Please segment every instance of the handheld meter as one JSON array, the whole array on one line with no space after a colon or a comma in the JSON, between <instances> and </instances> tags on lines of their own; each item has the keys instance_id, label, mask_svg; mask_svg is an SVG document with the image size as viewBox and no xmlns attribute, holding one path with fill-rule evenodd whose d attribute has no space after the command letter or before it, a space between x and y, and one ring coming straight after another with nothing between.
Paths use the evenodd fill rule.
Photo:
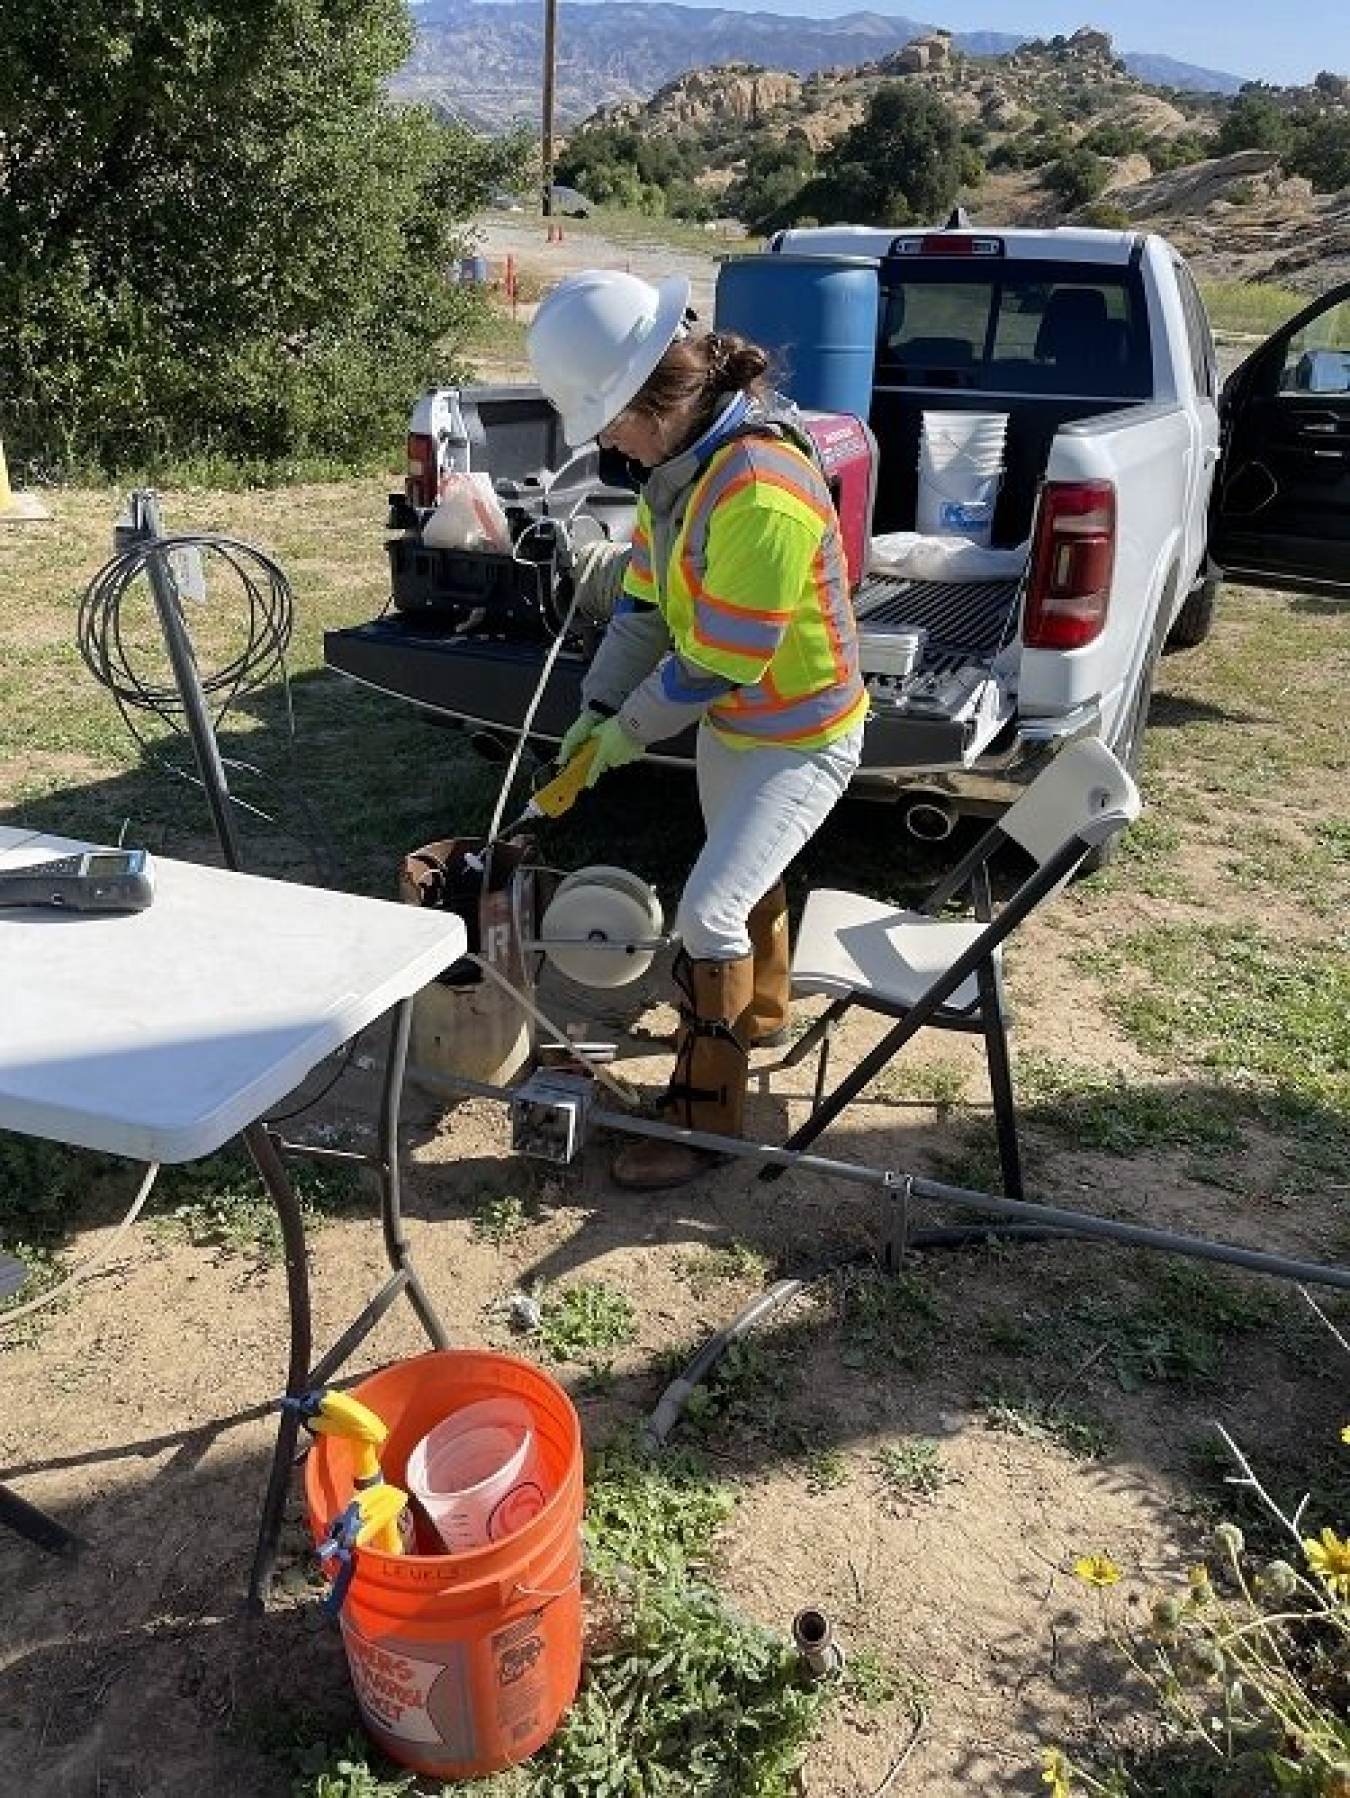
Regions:
<instances>
[{"instance_id":1,"label":"handheld meter","mask_svg":"<svg viewBox=\"0 0 1350 1798\"><path fill-rule=\"evenodd\" d=\"M137 912L150 906L154 893L153 862L148 852L140 849L96 849L27 865L0 868L0 907L37 906L79 912Z\"/></svg>"}]
</instances>

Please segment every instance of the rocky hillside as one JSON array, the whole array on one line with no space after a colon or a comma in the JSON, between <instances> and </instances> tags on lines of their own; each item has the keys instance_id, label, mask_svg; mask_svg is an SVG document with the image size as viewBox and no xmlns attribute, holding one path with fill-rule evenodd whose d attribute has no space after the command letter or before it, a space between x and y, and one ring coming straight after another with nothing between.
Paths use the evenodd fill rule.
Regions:
<instances>
[{"instance_id":1,"label":"rocky hillside","mask_svg":"<svg viewBox=\"0 0 1350 1798\"><path fill-rule=\"evenodd\" d=\"M882 83L909 78L933 90L963 125L981 125L996 141L1051 115L1079 116L1081 130L1114 122L1135 127L1148 136L1167 136L1191 129L1212 133L1216 118L1213 97L1171 95L1146 88L1117 56L1108 34L1087 27L1052 44L1036 41L995 57L974 57L962 52L953 33L924 32L897 50L861 65L826 69L803 76L742 63L692 72L674 79L647 100L599 107L585 125L628 125L652 135L717 141L734 128L750 126L769 135L801 135L816 152L861 119L870 97Z\"/></svg>"},{"instance_id":2,"label":"rocky hillside","mask_svg":"<svg viewBox=\"0 0 1350 1798\"><path fill-rule=\"evenodd\" d=\"M1268 281L1315 296L1350 280L1350 190L1331 195L1313 193L1306 179L1286 176L1275 157L1263 152L1249 151L1159 176L1135 180L1124 179L1108 193L1133 222L1163 231L1191 260L1203 279Z\"/></svg>"},{"instance_id":3,"label":"rocky hillside","mask_svg":"<svg viewBox=\"0 0 1350 1798\"><path fill-rule=\"evenodd\" d=\"M747 63L799 76L876 62L926 35L932 27L912 19L864 11L826 19L776 15L770 10L748 13L667 3L663 0L612 0L606 5L559 5L557 22L555 112L560 127L572 126L600 105L644 101L665 84L690 71ZM478 129L497 130L513 124L536 125L540 120L545 9L535 0L412 0L417 39L414 54L393 85L397 94L433 104ZM1184 65L1156 55L1126 58L1124 67L1139 79L1184 90L1232 93L1240 86L1240 75ZM983 58L1006 55L1026 41L1025 35L982 31L956 34L950 41L960 55Z\"/></svg>"},{"instance_id":4,"label":"rocky hillside","mask_svg":"<svg viewBox=\"0 0 1350 1798\"><path fill-rule=\"evenodd\" d=\"M1051 118L1070 140L1113 126L1150 145L1160 165L1169 144L1182 137L1191 146L1186 165L1160 173L1146 152L1122 156L1113 163L1103 200L1126 221L1170 235L1209 279L1269 279L1316 294L1350 277L1350 193L1314 195L1307 180L1288 176L1273 154L1255 151L1204 160L1203 145L1213 137L1224 104L1220 98L1146 86L1127 70L1106 33L1085 27L1066 40L1029 43L996 58L971 58L947 32L927 32L870 64L800 75L741 64L692 72L669 83L647 101L602 107L586 124L633 127L645 137L669 137L708 145L707 183L717 189L735 174L734 148L747 140L800 137L817 154L862 118L869 98L883 82L915 81L937 93L962 124L976 128L985 159L997 165L997 148ZM1008 224L1053 224L1073 219L1033 170L999 172L996 166L982 183L960 196L972 217ZM1350 78L1322 84L1325 103L1350 109Z\"/></svg>"}]
</instances>

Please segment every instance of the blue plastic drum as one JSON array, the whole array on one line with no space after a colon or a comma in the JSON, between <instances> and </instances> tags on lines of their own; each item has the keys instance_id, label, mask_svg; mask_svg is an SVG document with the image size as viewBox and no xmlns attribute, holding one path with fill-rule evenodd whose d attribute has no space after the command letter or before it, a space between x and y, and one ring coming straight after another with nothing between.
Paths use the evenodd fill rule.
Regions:
<instances>
[{"instance_id":1,"label":"blue plastic drum","mask_svg":"<svg viewBox=\"0 0 1350 1798\"><path fill-rule=\"evenodd\" d=\"M772 353L775 383L804 409L848 413L866 419L870 412L879 302L878 262L863 257L765 253L725 258L719 267L715 298L714 327L743 335Z\"/></svg>"}]
</instances>

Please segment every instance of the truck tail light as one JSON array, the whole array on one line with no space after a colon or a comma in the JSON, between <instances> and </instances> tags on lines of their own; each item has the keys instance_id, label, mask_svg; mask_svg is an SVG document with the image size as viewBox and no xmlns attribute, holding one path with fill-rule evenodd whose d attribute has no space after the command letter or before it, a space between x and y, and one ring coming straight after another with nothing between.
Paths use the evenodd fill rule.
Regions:
<instances>
[{"instance_id":1,"label":"truck tail light","mask_svg":"<svg viewBox=\"0 0 1350 1798\"><path fill-rule=\"evenodd\" d=\"M1023 624L1023 638L1026 648L1067 649L1083 646L1098 637L1106 621L1114 562L1116 527L1115 487L1109 482L1050 483L1042 489Z\"/></svg>"},{"instance_id":2,"label":"truck tail light","mask_svg":"<svg viewBox=\"0 0 1350 1798\"><path fill-rule=\"evenodd\" d=\"M436 464L436 445L431 435L410 434L407 438L405 492L409 502L415 506L432 507L437 503L438 474Z\"/></svg>"}]
</instances>

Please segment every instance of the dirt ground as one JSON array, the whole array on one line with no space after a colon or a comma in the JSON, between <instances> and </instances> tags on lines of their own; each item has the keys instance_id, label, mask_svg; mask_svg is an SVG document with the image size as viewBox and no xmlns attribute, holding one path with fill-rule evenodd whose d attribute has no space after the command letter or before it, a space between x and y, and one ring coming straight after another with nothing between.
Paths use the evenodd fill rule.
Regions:
<instances>
[{"instance_id":1,"label":"dirt ground","mask_svg":"<svg viewBox=\"0 0 1350 1798\"><path fill-rule=\"evenodd\" d=\"M1103 1642L1094 1597L1071 1573L1076 1556L1108 1552L1126 1571L1125 1593L1146 1596L1197 1559L1205 1522L1192 1477L1197 1446L1216 1415L1272 1458L1342 1421L1337 1383L1270 1334L1231 1343L1218 1377L1194 1389L1122 1386L1101 1340L1080 1345L1064 1322L1084 1295L1109 1293L1124 1314L1152 1274L1131 1251L1062 1242L984 1243L914 1252L912 1309L886 1313L863 1347L841 1327L842 1281L817 1280L758 1331L773 1375L705 1446L741 1495L714 1572L727 1602L781 1633L805 1605L824 1610L850 1654L875 1656L901 1676L879 1702L840 1701L810 1749L800 1781L805 1798L1039 1793L1043 1746L1137 1739L1143 1729L1124 1667ZM6 1480L88 1540L79 1560L56 1560L0 1529L0 1791L60 1798L283 1798L288 1779L258 1748L265 1732L312 1713L337 1737L356 1721L341 1642L319 1613L298 1480L287 1512L277 1592L261 1620L241 1609L286 1358L283 1271L251 1255L192 1247L142 1221L103 1271L0 1359L0 1456ZM511 1329L503 1301L522 1288L600 1282L632 1300L637 1331L600 1382L575 1362L555 1369L574 1395L589 1445L651 1414L673 1364L731 1321L771 1277L882 1243L883 1200L876 1187L801 1169L768 1186L740 1162L672 1195L638 1199L612 1185L604 1139L565 1169L513 1155L504 1107L481 1097L454 1104L414 1081L402 1119L410 1237L417 1263L456 1345L533 1352ZM1063 1138L1032 1112L1025 1122L1030 1189L1049 1201L1288 1254L1330 1258L1328 1218L1288 1195L1277 1143L1251 1135L1241 1189L1206 1181L1194 1155L1148 1148L1127 1160ZM1077 957L1141 923L1196 913L1196 901L1152 896L1123 878L1105 903L1068 895L1034 922L1010 965L1017 1043L1184 1103L1196 1085L1145 1061L1120 1033ZM953 1153L988 1161L989 1121L980 1053L967 1039L941 1036L922 1058L962 1094L955 1108L887 1087L853 1108L820 1147L843 1162L943 1177ZM374 1201L309 1236L317 1344L331 1342L381 1279L383 1265ZM650 1091L663 1081L672 1019L658 966L637 986L592 1004L587 1021L616 1035L623 1072ZM290 1132L370 1142L380 1038L369 1039L351 1070ZM1032 1429L992 1428L994 1390L1097 1416L1110 1427L1105 1453L1085 1459ZM749 1130L777 1142L806 1110L810 1072L755 1077ZM1183 868L1217 918L1240 923L1251 896L1215 880L1213 842L1188 823ZM920 1440L937 1444L944 1476L930 1494L895 1493L880 1473L882 1451ZM396 1305L349 1367L355 1375L425 1347L410 1310ZM482 1233L484 1207L519 1199L529 1226L497 1242ZM118 1204L79 1234L76 1259L100 1251L133 1189L128 1168ZM863 1020L844 1031L835 1064L854 1062L878 1028ZM1158 703L1186 706L1187 666L1167 662ZM1264 927L1299 934L1310 920L1262 897ZM1252 815L1278 827L1288 792L1255 800ZM576 990L544 987L546 1005L583 1017ZM925 1210L919 1227L956 1221Z\"/></svg>"},{"instance_id":2,"label":"dirt ground","mask_svg":"<svg viewBox=\"0 0 1350 1798\"><path fill-rule=\"evenodd\" d=\"M1203 1545L1192 1477L1196 1453L1216 1415L1272 1464L1341 1423L1337 1383L1274 1337L1227 1344L1221 1376L1194 1389L1122 1388L1099 1341L1064 1328L1085 1297L1105 1297L1123 1316L1153 1273L1122 1249L1046 1242L919 1250L906 1267L915 1306L883 1314L863 1343L840 1324L846 1292L828 1279L808 1288L757 1332L770 1374L703 1445L741 1496L713 1576L729 1604L781 1633L805 1605L824 1609L850 1653L878 1658L897 1677L880 1703L839 1702L806 1758L800 1790L810 1798L1036 1792L1046 1743L1128 1742L1142 1730L1122 1663L1104 1646L1092 1594L1072 1576L1076 1556L1105 1551L1127 1570L1127 1592L1142 1596L1177 1578ZM189 1247L144 1220L98 1277L0 1360L4 1477L87 1539L86 1553L67 1564L0 1530L4 1615L0 1700L6 1790L62 1798L176 1798L195 1791L281 1798L288 1780L257 1747L262 1734L316 1716L335 1740L356 1723L342 1647L319 1615L298 1482L287 1513L278 1592L262 1620L240 1614L286 1355L283 1273L252 1255ZM882 1243L882 1200L876 1188L801 1169L767 1187L737 1163L693 1189L643 1200L613 1187L603 1138L565 1170L512 1155L503 1107L480 1097L449 1106L423 1083L410 1085L403 1131L412 1248L454 1344L531 1354L503 1313L511 1292L597 1282L630 1298L638 1326L601 1383L576 1363L559 1367L593 1446L650 1414L672 1370L752 1300L765 1279ZM1288 1195L1277 1142L1251 1137L1239 1192L1173 1149L1117 1158L1059 1136L1032 1107L1025 1121L1031 1191L1054 1202L1290 1254L1329 1259L1331 1219ZM1108 904L1067 896L1033 925L1010 967L1019 1052L1051 1053L1184 1104L1194 1089L1152 1068L1121 1038L1075 955L1140 922L1177 913L1123 881ZM941 1036L924 1054L964 1096L953 1110L885 1087L854 1108L820 1147L843 1162L944 1176L953 1152L990 1159L980 1056L966 1039ZM332 1341L378 1283L383 1263L373 1204L310 1234L317 1343ZM673 1023L657 966L641 983L582 1008L575 988L543 989L546 1010L615 1034L624 1073L651 1090L666 1072L661 1039ZM369 1142L380 1041L369 1040L337 1088L289 1131ZM994 1391L1103 1419L1111 1445L1087 1460L1030 1429L991 1428ZM755 1078L749 1127L760 1141L781 1141L809 1092L806 1069ZM890 1491L880 1457L915 1441L937 1444L944 1478L928 1495ZM425 1347L409 1311L396 1307L350 1365L355 1375ZM128 1168L102 1218L79 1231L74 1256L98 1253L135 1184ZM481 1234L484 1211L515 1198L529 1226L497 1243ZM844 1032L835 1065L851 1065L876 1030L863 1021ZM1191 871L1203 879L1208 852L1197 843ZM921 1211L920 1228L957 1219ZM1286 929L1310 928L1291 905Z\"/></svg>"},{"instance_id":3,"label":"dirt ground","mask_svg":"<svg viewBox=\"0 0 1350 1798\"><path fill-rule=\"evenodd\" d=\"M896 1789L935 1795L1037 1792L1042 1746L1134 1729L1124 1668L1103 1647L1090 1592L1071 1575L1079 1554L1109 1552L1140 1594L1175 1579L1199 1551L1184 1466L1215 1411L1239 1431L1258 1413L1264 1445L1327 1428L1335 1398L1270 1348L1233 1361L1219 1387L1190 1396L1122 1393L1097 1351L1059 1361L1041 1395L1108 1418L1113 1446L1103 1458L1083 1461L1048 1439L990 1428L991 1388L1031 1389L1041 1353L1075 1294L1117 1287L1126 1250L1046 1243L919 1251L907 1265L924 1305L859 1358L837 1326L837 1289L811 1286L758 1333L776 1375L713 1443L714 1461L741 1492L714 1579L741 1612L782 1633L801 1607L822 1608L848 1650L878 1657L899 1679L880 1705L839 1704L810 1750L800 1788L812 1798L864 1798L906 1757ZM284 1367L285 1297L282 1272L251 1257L182 1246L144 1223L72 1306L5 1357L1 1454L14 1487L88 1539L79 1561L59 1561L0 1531L6 1646L0 1671L7 1790L73 1798L173 1798L195 1791L272 1798L287 1782L256 1748L261 1732L313 1714L337 1736L355 1723L342 1648L318 1613L298 1482L287 1514L277 1595L261 1620L240 1612ZM601 1282L633 1301L638 1329L599 1391L577 1365L560 1368L592 1444L651 1413L678 1349L689 1352L733 1319L759 1288L754 1270L714 1278L709 1251L750 1247L781 1273L881 1241L879 1192L801 1170L766 1188L738 1164L681 1193L639 1199L612 1186L601 1141L565 1170L511 1156L503 1107L483 1098L447 1107L414 1084L405 1117L410 1233L416 1260L456 1344L532 1352L507 1326L503 1301L526 1286ZM1272 1195L1241 1215L1161 1154L1122 1163L1089 1149L1049 1151L1031 1133L1033 1190L1059 1202L1290 1253L1319 1253L1319 1230ZM1048 923L1034 934L1035 996L1020 989L1023 1037L1108 1066L1130 1062L1065 964L1063 935ZM935 1172L953 1133L933 1107L884 1099L858 1106L829 1139L828 1154L876 1168ZM318 1342L330 1342L380 1281L381 1249L373 1211L310 1234ZM916 1439L939 1445L944 1482L928 1496L890 1495L877 1456ZM761 1141L778 1141L803 1108L804 1074L758 1080L750 1124ZM357 1070L317 1110L307 1128L369 1135L371 1073ZM351 1365L358 1373L425 1347L409 1311L396 1307ZM485 1201L516 1196L536 1221L499 1245L474 1229ZM655 1085L665 1065L645 1035L623 1041L624 1072ZM837 1055L850 1062L873 1032L865 1023L846 1033ZM83 1231L79 1254L106 1243L108 1226ZM640 1024L659 1033L672 1016L658 1006ZM914 1694L922 1694L924 1724L912 1746ZM975 1056L960 1056L978 1092Z\"/></svg>"}]
</instances>

